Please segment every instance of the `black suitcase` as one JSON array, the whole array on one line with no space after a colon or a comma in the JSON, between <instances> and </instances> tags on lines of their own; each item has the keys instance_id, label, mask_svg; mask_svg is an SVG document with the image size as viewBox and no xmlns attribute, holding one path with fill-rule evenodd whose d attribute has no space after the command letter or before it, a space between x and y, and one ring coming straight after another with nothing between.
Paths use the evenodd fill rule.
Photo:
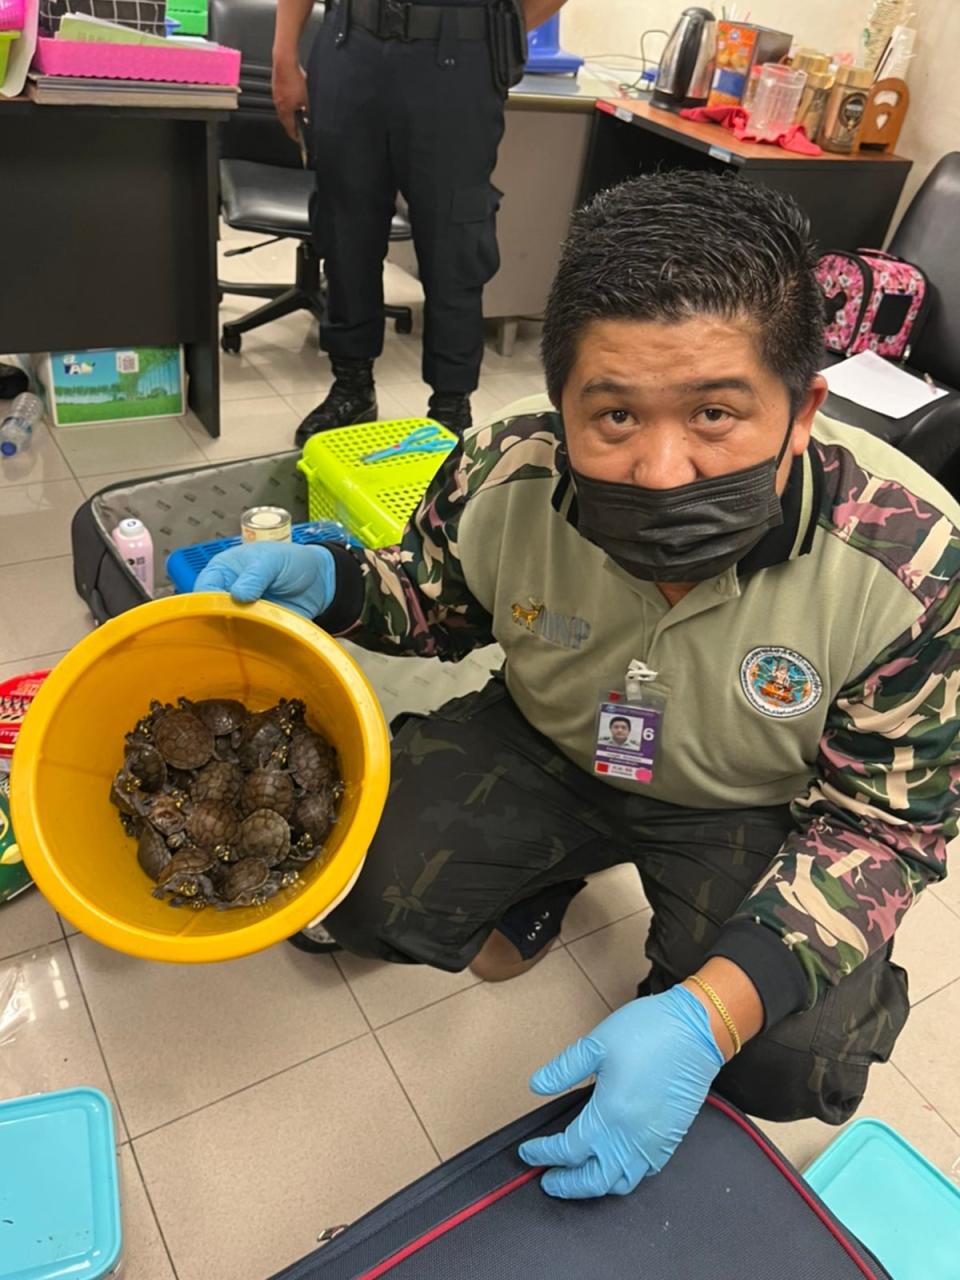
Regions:
<instances>
[{"instance_id":1,"label":"black suitcase","mask_svg":"<svg viewBox=\"0 0 960 1280\"><path fill-rule=\"evenodd\" d=\"M181 547L238 535L242 511L255 505L277 505L289 510L295 523L308 520L306 482L296 467L301 452L292 451L258 458L238 460L141 479L124 480L102 489L76 510L71 529L75 587L99 624L150 599L112 542L111 533L121 519L132 516L142 520L151 534L154 546L155 595L169 594L174 590L164 571L168 554Z\"/></svg>"},{"instance_id":2,"label":"black suitcase","mask_svg":"<svg viewBox=\"0 0 960 1280\"><path fill-rule=\"evenodd\" d=\"M631 1196L565 1202L545 1196L538 1184L538 1173L521 1163L515 1151L523 1139L565 1128L589 1094L585 1089L552 1102L485 1139L413 1183L313 1253L279 1273L274 1280L564 1280L891 1280L874 1256L842 1226L767 1138L734 1107L713 1094L663 1173L645 1180Z\"/></svg>"}]
</instances>

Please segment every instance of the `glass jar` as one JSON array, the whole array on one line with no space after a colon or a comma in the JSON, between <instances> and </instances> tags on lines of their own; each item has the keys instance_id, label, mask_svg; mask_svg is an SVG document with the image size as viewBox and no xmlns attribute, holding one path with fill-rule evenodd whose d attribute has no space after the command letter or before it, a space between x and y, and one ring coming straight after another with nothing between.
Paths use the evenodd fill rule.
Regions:
<instances>
[{"instance_id":1,"label":"glass jar","mask_svg":"<svg viewBox=\"0 0 960 1280\"><path fill-rule=\"evenodd\" d=\"M816 139L821 126L827 102L834 83L834 75L828 71L816 72L809 71L801 97L796 120L797 125L804 127L807 136L812 142Z\"/></svg>"},{"instance_id":2,"label":"glass jar","mask_svg":"<svg viewBox=\"0 0 960 1280\"><path fill-rule=\"evenodd\" d=\"M837 72L835 83L828 97L818 141L825 150L841 153L851 153L857 149L862 128L866 104L873 79L872 72L864 68L854 67L840 67Z\"/></svg>"}]
</instances>

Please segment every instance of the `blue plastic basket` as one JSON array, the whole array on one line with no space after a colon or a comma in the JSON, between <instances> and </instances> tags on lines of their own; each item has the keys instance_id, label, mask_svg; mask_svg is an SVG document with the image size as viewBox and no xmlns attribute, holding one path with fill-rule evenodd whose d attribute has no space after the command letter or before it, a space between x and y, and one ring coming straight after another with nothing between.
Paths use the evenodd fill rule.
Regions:
<instances>
[{"instance_id":1,"label":"blue plastic basket","mask_svg":"<svg viewBox=\"0 0 960 1280\"><path fill-rule=\"evenodd\" d=\"M960 1273L960 1190L893 1129L880 1121L868 1118L856 1121L838 1136L805 1172L805 1178L840 1221L873 1252L895 1280L956 1280Z\"/></svg>"},{"instance_id":2,"label":"blue plastic basket","mask_svg":"<svg viewBox=\"0 0 960 1280\"><path fill-rule=\"evenodd\" d=\"M111 1275L119 1263L122 1239L114 1129L110 1102L100 1090L76 1088L13 1099L0 1103L0 1280L52 1280L68 1276L96 1280Z\"/></svg>"},{"instance_id":3,"label":"blue plastic basket","mask_svg":"<svg viewBox=\"0 0 960 1280\"><path fill-rule=\"evenodd\" d=\"M166 561L166 572L178 593L191 592L198 574L214 556L228 548L240 545L242 540L239 535L190 546L173 551ZM292 525L292 540L301 544L315 544L333 542L361 549L362 545L339 521L319 520Z\"/></svg>"}]
</instances>

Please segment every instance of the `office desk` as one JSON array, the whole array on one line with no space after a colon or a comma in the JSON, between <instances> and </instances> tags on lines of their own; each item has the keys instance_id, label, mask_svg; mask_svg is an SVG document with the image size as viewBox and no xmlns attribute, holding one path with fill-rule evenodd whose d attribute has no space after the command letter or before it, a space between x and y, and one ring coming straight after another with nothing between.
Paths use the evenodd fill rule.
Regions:
<instances>
[{"instance_id":1,"label":"office desk","mask_svg":"<svg viewBox=\"0 0 960 1280\"><path fill-rule=\"evenodd\" d=\"M39 105L28 100L0 100L0 164L7 180L0 206L0 283L0 351L25 352L133 345L184 344L191 407L212 437L220 434L217 263L218 202L216 124L227 117L224 111Z\"/></svg>"},{"instance_id":2,"label":"office desk","mask_svg":"<svg viewBox=\"0 0 960 1280\"><path fill-rule=\"evenodd\" d=\"M582 199L633 176L660 168L693 168L733 174L750 181L757 181L791 194L810 218L813 234L822 250L882 246L912 162L900 156L865 152L843 155L825 152L818 156L803 156L772 145L738 141L731 132L716 125L692 122L638 99L598 100L598 116L585 169Z\"/></svg>"}]
</instances>

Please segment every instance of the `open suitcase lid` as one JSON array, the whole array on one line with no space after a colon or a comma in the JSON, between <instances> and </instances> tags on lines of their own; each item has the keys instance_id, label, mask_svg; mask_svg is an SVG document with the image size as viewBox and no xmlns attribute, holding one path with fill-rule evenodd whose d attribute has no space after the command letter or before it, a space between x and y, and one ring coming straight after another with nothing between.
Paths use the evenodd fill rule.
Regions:
<instances>
[{"instance_id":1,"label":"open suitcase lid","mask_svg":"<svg viewBox=\"0 0 960 1280\"><path fill-rule=\"evenodd\" d=\"M891 1280L887 1272L843 1227L767 1139L734 1107L713 1095L664 1172L645 1181L632 1195L579 1202L552 1199L539 1190L538 1171L528 1169L516 1155L517 1144L529 1137L562 1129L585 1102L586 1090L551 1103L492 1135L418 1180L311 1255L283 1271L274 1280L470 1280L582 1278L586 1280L738 1280Z\"/></svg>"}]
</instances>

